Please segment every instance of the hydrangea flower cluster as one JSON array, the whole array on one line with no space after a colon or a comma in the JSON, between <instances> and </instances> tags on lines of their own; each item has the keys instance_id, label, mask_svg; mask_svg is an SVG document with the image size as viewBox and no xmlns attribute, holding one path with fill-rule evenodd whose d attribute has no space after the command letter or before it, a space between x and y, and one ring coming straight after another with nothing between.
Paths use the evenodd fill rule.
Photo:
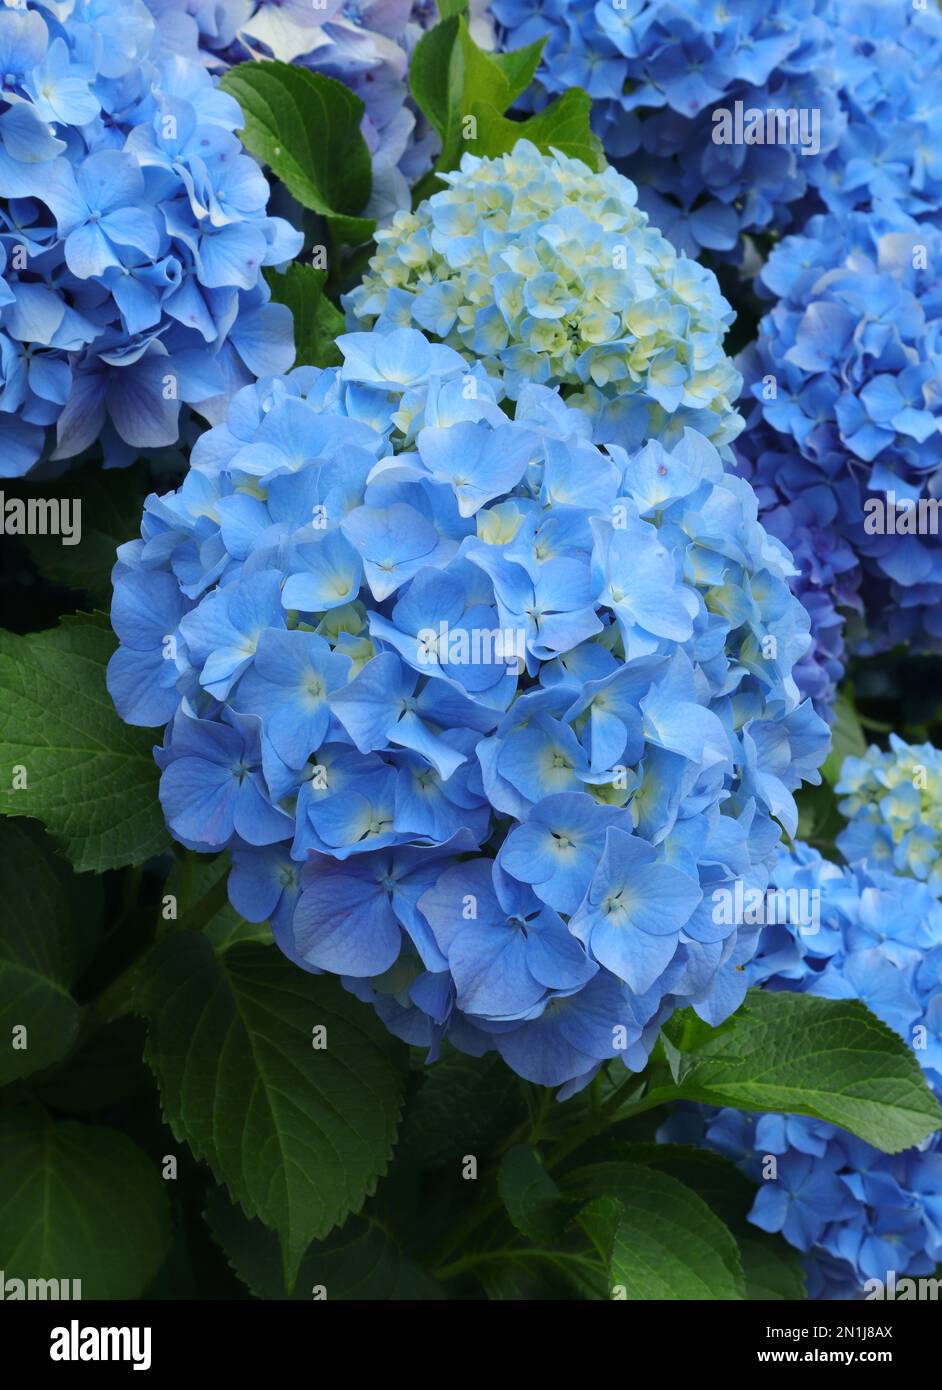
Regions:
<instances>
[{"instance_id":1,"label":"hydrangea flower cluster","mask_svg":"<svg viewBox=\"0 0 942 1390\"><path fill-rule=\"evenodd\" d=\"M372 154L373 191L365 214L385 222L396 210L410 205L410 187L430 168L438 149L438 137L410 105L406 76L412 51L424 31L439 21L435 0L145 0L159 22L169 44L189 55L198 48L208 66L223 68L252 58L273 58L309 68L344 83L364 101L363 136ZM484 0L470 0L470 23L475 41L483 48L493 47L493 32Z\"/></svg>"},{"instance_id":2,"label":"hydrangea flower cluster","mask_svg":"<svg viewBox=\"0 0 942 1390\"><path fill-rule=\"evenodd\" d=\"M750 1220L764 1230L780 1233L807 1256L810 1297L860 1298L865 1281L933 1273L942 1255L942 1133L931 1136L919 1147L889 1156L833 1125L799 1116L756 1115L696 1108L672 1117L659 1134L664 1140L702 1142L734 1159L758 1185ZM765 927L754 960L745 966L750 983L837 999L857 998L913 1047L935 1092L942 1095L942 909L929 887L865 863L842 868L799 841L793 853L781 853L772 880L780 890L819 894L820 929L814 933L797 926ZM778 1160L775 1181L763 1174L763 1160L771 1154Z\"/></svg>"},{"instance_id":3,"label":"hydrangea flower cluster","mask_svg":"<svg viewBox=\"0 0 942 1390\"><path fill-rule=\"evenodd\" d=\"M836 842L843 855L850 862L861 860L885 870L914 878L926 883L935 895L942 897L942 752L930 744L911 745L892 733L889 752L872 745L863 757L848 757L844 761L836 791L844 796L838 807L849 823Z\"/></svg>"},{"instance_id":4,"label":"hydrangea flower cluster","mask_svg":"<svg viewBox=\"0 0 942 1390\"><path fill-rule=\"evenodd\" d=\"M845 627L849 618L858 619L862 612L860 564L852 544L839 533L840 499L836 492L822 483L793 493L788 483L796 468L794 454L762 420L753 422L747 439L740 438L734 451L737 469L749 480L757 494L763 525L787 547L798 569L791 588L810 615L812 643L794 672L801 695L812 699L816 708L826 719L832 719L836 692L844 673L846 657Z\"/></svg>"},{"instance_id":5,"label":"hydrangea flower cluster","mask_svg":"<svg viewBox=\"0 0 942 1390\"><path fill-rule=\"evenodd\" d=\"M857 650L867 652L904 642L926 651L942 651L942 552L938 495L942 455L942 339L942 233L886 204L869 215L813 217L802 235L785 238L771 253L759 281L779 302L761 321L757 342L740 358L753 404L739 449L771 528L789 544L802 569L804 591L817 597L808 605L831 680L838 673L841 655L833 634L842 610L858 609L865 621L847 629Z\"/></svg>"},{"instance_id":6,"label":"hydrangea flower cluster","mask_svg":"<svg viewBox=\"0 0 942 1390\"><path fill-rule=\"evenodd\" d=\"M708 1147L729 1157L757 1184L758 1192L748 1219L765 1231L782 1234L789 1243L804 1254L807 1296L812 1299L857 1300L902 1279L934 1274L942 1252L942 1137L933 1134L921 1147L888 1156L838 1127L801 1116L753 1115L726 1109L709 1115L684 1117L662 1131L663 1137L694 1142L701 1137ZM770 1155L777 1161L775 1181L762 1176Z\"/></svg>"},{"instance_id":7,"label":"hydrangea flower cluster","mask_svg":"<svg viewBox=\"0 0 942 1390\"><path fill-rule=\"evenodd\" d=\"M756 485L763 522L788 548L799 570L791 588L810 615L812 642L794 674L802 697L812 698L818 712L830 722L834 716L834 700L845 669L845 625L848 619L856 620L862 608L858 590L859 568L851 547L828 526L826 519L833 515L834 499L829 495L825 503L818 495L796 500L788 507L773 499L770 511L764 511L767 495L766 488ZM821 511L814 513L814 502L823 503Z\"/></svg>"},{"instance_id":8,"label":"hydrangea flower cluster","mask_svg":"<svg viewBox=\"0 0 942 1390\"><path fill-rule=\"evenodd\" d=\"M595 418L595 441L638 448L647 438L677 439L688 425L723 446L743 428L732 404L742 380L723 350L723 337L734 316L711 271L677 252L636 206L637 188L611 167L598 175L578 159L542 154L527 140L519 140L511 153L492 159L465 154L457 171L441 176L448 185L411 212L401 212L377 238L378 248L363 282L344 299L353 326L382 329L412 325L502 375L512 397L528 382L576 389L568 398Z\"/></svg>"},{"instance_id":9,"label":"hydrangea flower cluster","mask_svg":"<svg viewBox=\"0 0 942 1390\"><path fill-rule=\"evenodd\" d=\"M291 314L272 302L261 270L296 255L302 239L284 220L267 216L268 184L233 132L242 123L239 109L200 65L163 50L156 24L139 0L81 0L64 8L30 1L26 6L0 9L0 417L3 436L0 476L22 476L41 459L71 460L100 438L108 466L130 463L142 450L176 444L181 401L215 420L234 391L258 375L285 370L294 358Z\"/></svg>"},{"instance_id":10,"label":"hydrangea flower cluster","mask_svg":"<svg viewBox=\"0 0 942 1390\"><path fill-rule=\"evenodd\" d=\"M942 104L938 96L942 58L942 21L935 6L918 8L906 0L749 0L729 6L703 0L493 0L501 45L516 46L549 35L530 104L538 106L571 86L583 86L593 98L593 122L609 156L640 182L644 207L675 244L692 254L705 250L738 257L742 234L788 230L822 207L843 214L889 196L914 215L942 208ZM768 111L795 112L795 123L782 134L768 123Z\"/></svg>"},{"instance_id":11,"label":"hydrangea flower cluster","mask_svg":"<svg viewBox=\"0 0 942 1390\"><path fill-rule=\"evenodd\" d=\"M741 1002L757 930L713 920L712 887L729 881L764 887L782 824L795 832L797 784L814 780L829 739L823 721L798 697L790 671L808 643L807 617L788 589L788 556L762 529L750 487L725 471L714 445L690 429L670 450L657 441L634 453L592 445L587 417L539 383L521 389L513 405L481 366L409 328L341 336L342 368L301 370L242 389L223 422L200 437L181 488L147 500L140 539L119 549L112 618L120 643L108 670L109 690L126 721L166 727L159 797L173 835L197 851L232 850L231 901L249 919L271 919L279 945L306 970L335 972L401 1036L434 1052L443 1036L472 1054L495 1048L518 1073L540 1084L579 1087L610 1057L642 1068L661 1022L681 1003L716 1024Z\"/></svg>"}]
</instances>

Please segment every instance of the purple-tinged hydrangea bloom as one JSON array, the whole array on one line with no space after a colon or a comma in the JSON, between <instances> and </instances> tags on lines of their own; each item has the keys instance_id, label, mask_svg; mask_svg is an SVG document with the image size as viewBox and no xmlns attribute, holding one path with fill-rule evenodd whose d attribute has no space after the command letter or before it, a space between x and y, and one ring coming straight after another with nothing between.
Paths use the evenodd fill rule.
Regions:
<instances>
[{"instance_id":1,"label":"purple-tinged hydrangea bloom","mask_svg":"<svg viewBox=\"0 0 942 1390\"><path fill-rule=\"evenodd\" d=\"M737 446L770 528L788 544L803 572L799 594L811 594L819 672L804 688L816 695L837 676L841 655L834 621L856 610L863 617L846 628L851 647L865 654L905 642L922 651L942 652L942 545L938 496L942 482L942 233L884 203L871 214L813 217L802 235L787 237L773 250L759 282L778 301L760 322L758 339L739 359L753 403L746 430Z\"/></svg>"},{"instance_id":2,"label":"purple-tinged hydrangea bloom","mask_svg":"<svg viewBox=\"0 0 942 1390\"><path fill-rule=\"evenodd\" d=\"M164 49L150 12L137 0L81 0L64 8L31 3L0 10L0 425L4 439L0 476L22 476L41 460L70 461L100 438L107 466L128 464L142 451L176 444L183 402L212 422L222 416L231 394L258 375L287 369L294 357L290 311L271 301L261 268L288 260L300 250L302 236L281 219L267 216L268 184L233 132L241 125L241 111L199 64Z\"/></svg>"},{"instance_id":3,"label":"purple-tinged hydrangea bloom","mask_svg":"<svg viewBox=\"0 0 942 1390\"><path fill-rule=\"evenodd\" d=\"M271 58L303 66L344 83L365 103L362 132L372 155L373 193L365 214L385 223L396 210L410 206L410 188L431 166L440 146L438 138L409 99L407 73L412 51L425 30L440 20L435 0L145 0L171 44L189 55L198 45L205 63L216 70L250 59ZM495 38L484 0L472 0L470 7L471 32L479 47L492 48Z\"/></svg>"},{"instance_id":4,"label":"purple-tinged hydrangea bloom","mask_svg":"<svg viewBox=\"0 0 942 1390\"><path fill-rule=\"evenodd\" d=\"M459 169L441 176L448 186L409 212L401 212L377 238L377 249L363 282L345 297L353 326L415 326L502 375L513 397L528 381L567 388L567 399L594 417L594 441L637 447L647 439L677 440L688 425L723 446L743 427L732 405L742 381L723 349L723 338L734 317L712 272L677 252L636 206L637 188L611 167L598 175L577 159L541 154L531 142L520 139L510 154L492 159L465 154Z\"/></svg>"},{"instance_id":5,"label":"purple-tinged hydrangea bloom","mask_svg":"<svg viewBox=\"0 0 942 1390\"><path fill-rule=\"evenodd\" d=\"M759 1187L749 1220L766 1231L779 1232L805 1256L810 1297L861 1298L869 1282L932 1274L942 1257L942 1133L933 1134L918 1147L888 1155L833 1125L804 1117L682 1107L660 1130L661 1139L704 1144L733 1158ZM832 999L858 999L911 1046L937 1096L942 1094L942 909L929 887L868 864L839 867L799 841L791 854L782 851L772 877L774 885L785 893L818 894L819 930L797 925L767 926L745 971L750 983ZM768 1177L768 1156L776 1158L775 1179Z\"/></svg>"},{"instance_id":6,"label":"purple-tinged hydrangea bloom","mask_svg":"<svg viewBox=\"0 0 942 1390\"><path fill-rule=\"evenodd\" d=\"M201 851L233 851L232 903L249 917L271 920L280 947L305 970L334 972L400 1036L435 1053L443 1037L472 1054L495 1048L519 1074L544 1084L578 1088L613 1056L641 1069L662 1021L681 1003L717 1024L742 1001L756 930L715 923L708 901L715 884L764 886L781 825L796 830L795 788L816 774L828 741L826 726L798 696L791 673L808 644L808 618L787 588L791 567L784 549L763 531L749 484L725 472L715 446L689 428L670 449L656 441L633 453L592 444L590 421L547 386L529 384L510 403L499 380L411 328L341 336L342 368L301 370L242 389L224 421L199 438L181 488L147 500L140 539L120 548L112 615L119 640L107 684L124 719L167 728L159 757L163 811L177 840Z\"/></svg>"},{"instance_id":7,"label":"purple-tinged hydrangea bloom","mask_svg":"<svg viewBox=\"0 0 942 1390\"><path fill-rule=\"evenodd\" d=\"M832 719L835 694L845 668L845 628L848 617L862 613L860 566L852 544L839 532L840 495L824 483L792 491L789 482L795 470L795 458L763 421L754 421L745 440L741 437L734 452L740 473L749 479L757 494L763 525L787 547L799 571L791 586L810 616L812 642L796 668L795 678L802 695L812 699L818 712L827 719Z\"/></svg>"},{"instance_id":8,"label":"purple-tinged hydrangea bloom","mask_svg":"<svg viewBox=\"0 0 942 1390\"><path fill-rule=\"evenodd\" d=\"M492 0L500 45L512 48L548 35L535 85L523 100L536 108L571 86L583 86L593 98L593 124L610 158L639 183L643 207L676 245L695 255L702 249L736 259L743 235L799 227L809 211L826 209L843 214L891 196L913 215L938 211L942 204L942 100L942 21L935 6L916 7L910 0L742 0L730 5L698 0ZM769 124L768 111L795 112L796 122L783 134Z\"/></svg>"}]
</instances>

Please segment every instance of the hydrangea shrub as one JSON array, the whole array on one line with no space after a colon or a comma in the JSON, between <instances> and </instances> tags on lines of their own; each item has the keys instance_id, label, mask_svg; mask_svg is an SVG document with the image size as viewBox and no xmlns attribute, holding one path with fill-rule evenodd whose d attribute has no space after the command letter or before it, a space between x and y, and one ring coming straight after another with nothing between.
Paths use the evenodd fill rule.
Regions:
<instances>
[{"instance_id":1,"label":"hydrangea shrub","mask_svg":"<svg viewBox=\"0 0 942 1390\"><path fill-rule=\"evenodd\" d=\"M256 163L243 153L237 135L241 112L198 62L165 48L158 27L140 0L80 0L60 11L31 0L24 7L0 9L3 86L0 101L0 414L4 439L0 476L21 477L41 462L71 461L97 441L110 467L131 463L140 452L177 444L182 403L215 420L234 391L259 375L286 370L295 358L290 311L271 299L261 268L286 262L301 249L301 236L286 221L266 215L269 187Z\"/></svg>"},{"instance_id":2,"label":"hydrangea shrub","mask_svg":"<svg viewBox=\"0 0 942 1390\"><path fill-rule=\"evenodd\" d=\"M736 7L693 0L495 0L498 46L477 0L9 0L0 12L0 523L8 630L0 647L0 1299L80 1278L83 1298L252 1298L710 1301L933 1296L942 1259L942 871L939 854L938 539L938 285L940 16L931 0L748 0ZM768 1340L836 1315L760 1316ZM66 468L87 453L124 473ZM755 1339L731 1337L724 1353L755 1357ZM823 1360L812 1347L759 1360Z\"/></svg>"}]
</instances>

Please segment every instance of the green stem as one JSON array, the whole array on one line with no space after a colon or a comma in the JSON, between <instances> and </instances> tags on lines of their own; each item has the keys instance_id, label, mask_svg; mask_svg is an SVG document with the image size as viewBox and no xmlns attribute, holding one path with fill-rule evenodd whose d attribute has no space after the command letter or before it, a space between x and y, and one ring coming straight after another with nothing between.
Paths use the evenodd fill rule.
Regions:
<instances>
[{"instance_id":1,"label":"green stem","mask_svg":"<svg viewBox=\"0 0 942 1390\"><path fill-rule=\"evenodd\" d=\"M542 1088L535 1116L534 1116L529 1136L529 1143L534 1146L541 1141L546 1117L551 1103L552 1093L549 1088Z\"/></svg>"},{"instance_id":2,"label":"green stem","mask_svg":"<svg viewBox=\"0 0 942 1390\"><path fill-rule=\"evenodd\" d=\"M438 1271L453 1253L460 1248L477 1229L502 1209L502 1202L498 1191L490 1195L482 1194L481 1198L466 1218L450 1231L443 1242L433 1254L430 1261L438 1278Z\"/></svg>"},{"instance_id":3,"label":"green stem","mask_svg":"<svg viewBox=\"0 0 942 1390\"><path fill-rule=\"evenodd\" d=\"M133 1000L141 967L148 953L146 950L143 955L139 957L107 986L89 1007L93 1017L101 1027L133 1011Z\"/></svg>"},{"instance_id":4,"label":"green stem","mask_svg":"<svg viewBox=\"0 0 942 1390\"><path fill-rule=\"evenodd\" d=\"M228 894L227 889L228 871L227 869L197 903L193 908L184 911L180 924L185 930L202 931L222 909L228 905Z\"/></svg>"},{"instance_id":5,"label":"green stem","mask_svg":"<svg viewBox=\"0 0 942 1390\"><path fill-rule=\"evenodd\" d=\"M638 1080L634 1078L617 1091L599 1110L597 1118L593 1117L592 1124L584 1127L556 1145L543 1164L548 1169L557 1167L572 1153L604 1130L610 1117L620 1109L619 1120L628 1119L664 1104L672 1098L669 1092L662 1090L649 1092L647 1096L632 1105L621 1107L621 1097L625 1091L633 1089Z\"/></svg>"},{"instance_id":6,"label":"green stem","mask_svg":"<svg viewBox=\"0 0 942 1390\"><path fill-rule=\"evenodd\" d=\"M552 1147L544 1161L545 1169L555 1168L579 1148L604 1130L612 1116L619 1112L619 1119L628 1119L672 1100L670 1088L658 1088L633 1104L624 1106L624 1096L637 1088L639 1077L632 1076L603 1103L597 1106L588 1123ZM463 1221L450 1232L432 1259L436 1277L442 1278L442 1269L451 1269L462 1262L445 1263L477 1230L503 1208L499 1192L484 1192L477 1204ZM530 1121L525 1126L519 1127L501 1149L504 1153L517 1142L525 1142ZM477 1252L464 1258L469 1260L477 1258ZM542 1115L533 1125L542 1125ZM486 1258L494 1258L493 1252Z\"/></svg>"}]
</instances>

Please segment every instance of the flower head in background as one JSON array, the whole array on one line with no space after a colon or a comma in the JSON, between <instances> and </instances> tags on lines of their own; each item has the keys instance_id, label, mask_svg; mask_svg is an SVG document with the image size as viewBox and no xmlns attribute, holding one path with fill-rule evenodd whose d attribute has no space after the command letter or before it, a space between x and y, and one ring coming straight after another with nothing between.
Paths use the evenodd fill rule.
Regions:
<instances>
[{"instance_id":1,"label":"flower head in background","mask_svg":"<svg viewBox=\"0 0 942 1390\"><path fill-rule=\"evenodd\" d=\"M614 1056L643 1067L662 1020L683 1003L717 1023L739 1004L757 931L715 918L712 888L737 879L763 886L781 825L796 829L795 788L814 779L828 741L825 725L798 696L790 672L808 644L807 617L788 589L789 559L757 522L755 496L704 437L688 429L670 449L655 441L633 453L590 443L590 422L549 387L529 384L510 403L499 380L411 327L341 337L342 368L302 370L243 389L223 422L200 437L180 490L147 501L140 539L119 550L112 619L121 643L109 667L109 689L125 720L166 726L160 796L171 832L190 848L233 851L232 900L242 913L271 920L280 946L305 969L335 972L400 1035L435 1052L442 1037L475 1054L495 1047L516 1071L541 1084L578 1087Z\"/></svg>"},{"instance_id":2,"label":"flower head in background","mask_svg":"<svg viewBox=\"0 0 942 1390\"><path fill-rule=\"evenodd\" d=\"M741 381L721 345L733 315L710 271L677 252L636 206L637 189L611 167L597 175L578 159L542 154L528 141L520 139L511 153L494 159L464 155L459 170L441 176L448 185L411 212L402 212L377 238L378 247L364 281L345 298L351 319L357 326L415 326L502 375L513 396L529 381L579 392L568 398L595 418L595 442L613 441L635 448L649 438L678 439L687 425L722 445L734 437L743 424L731 405Z\"/></svg>"},{"instance_id":3,"label":"flower head in background","mask_svg":"<svg viewBox=\"0 0 942 1390\"><path fill-rule=\"evenodd\" d=\"M920 1146L890 1156L831 1124L797 1115L744 1115L732 1109L683 1108L662 1127L658 1137L668 1141L702 1143L732 1157L759 1187L749 1220L766 1231L777 1232L806 1255L810 1297L859 1298L867 1281L932 1273L942 1256L942 1134L932 1135ZM783 894L818 894L818 931L795 924L767 926L746 972L751 983L833 999L858 999L911 1046L936 1094L942 1094L942 908L927 883L916 883L868 863L843 867L823 859L816 851L798 841L792 854L781 851L771 881ZM866 760L848 759L843 781L866 784L857 767ZM769 1176L768 1157L775 1157L774 1177Z\"/></svg>"},{"instance_id":4,"label":"flower head in background","mask_svg":"<svg viewBox=\"0 0 942 1390\"><path fill-rule=\"evenodd\" d=\"M785 238L773 251L760 276L760 285L778 300L760 323L758 339L740 358L753 404L738 448L771 528L788 543L801 567L804 587L818 595L828 628L833 629L835 612L861 615L846 630L852 649L865 654L906 642L919 651L942 651L942 504L938 499L942 475L942 276L942 233L927 223L917 223L889 203L868 214L813 217L801 235Z\"/></svg>"},{"instance_id":5,"label":"flower head in background","mask_svg":"<svg viewBox=\"0 0 942 1390\"><path fill-rule=\"evenodd\" d=\"M755 1115L733 1110L703 1111L675 1116L659 1131L663 1140L703 1145L731 1158L759 1189L748 1219L763 1231L780 1234L803 1255L808 1299L852 1300L884 1296L891 1281L934 1274L942 1252L942 1135L932 1135L922 1146L888 1155L836 1126L802 1116L774 1114ZM774 1179L767 1177L774 1159Z\"/></svg>"},{"instance_id":6,"label":"flower head in background","mask_svg":"<svg viewBox=\"0 0 942 1390\"><path fill-rule=\"evenodd\" d=\"M942 1088L942 910L929 884L916 882L870 861L844 866L829 861L800 841L793 852L780 851L772 878L775 887L802 900L817 892L819 929L811 932L794 925L775 925L764 928L755 956L745 969L751 983L836 999L858 999L913 1047L934 1088Z\"/></svg>"},{"instance_id":7,"label":"flower head in background","mask_svg":"<svg viewBox=\"0 0 942 1390\"><path fill-rule=\"evenodd\" d=\"M837 492L824 484L792 492L788 483L795 469L794 455L766 424L754 421L745 439L741 436L734 451L739 472L751 482L759 500L760 514L767 529L788 548L798 570L791 587L810 615L812 641L794 673L801 694L812 699L818 712L826 719L833 719L834 699L845 669L846 655L845 629L849 617L859 617L863 607L860 596L861 570L853 545L841 534L840 499Z\"/></svg>"},{"instance_id":8,"label":"flower head in background","mask_svg":"<svg viewBox=\"0 0 942 1390\"><path fill-rule=\"evenodd\" d=\"M837 839L838 847L848 861L866 860L871 865L920 880L942 898L942 752L930 744L910 745L893 733L888 752L871 745L864 756L845 758L836 791L843 796L839 809L850 823Z\"/></svg>"},{"instance_id":9,"label":"flower head in background","mask_svg":"<svg viewBox=\"0 0 942 1390\"><path fill-rule=\"evenodd\" d=\"M164 50L154 21L139 0L78 0L60 20L57 8L36 3L0 10L0 378L0 428L3 434L1 476L22 476L41 460L70 461L99 439L108 465L128 464L142 451L176 444L184 402L210 420L218 419L234 391L259 375L286 369L294 358L290 311L271 300L261 267L283 263L299 251L302 237L284 221L266 215L269 185L234 133L242 121L239 109L200 65Z\"/></svg>"},{"instance_id":10,"label":"flower head in background","mask_svg":"<svg viewBox=\"0 0 942 1390\"><path fill-rule=\"evenodd\" d=\"M942 21L935 6L916 7L908 0L759 0L727 5L705 0L493 0L499 44L512 48L549 35L528 105L538 106L571 86L583 86L593 98L593 123L610 158L639 183L643 208L675 244L693 256L704 250L738 260L742 236L799 227L810 211L831 210L842 215L890 196L915 217L942 208L940 61L942 57Z\"/></svg>"}]
</instances>

